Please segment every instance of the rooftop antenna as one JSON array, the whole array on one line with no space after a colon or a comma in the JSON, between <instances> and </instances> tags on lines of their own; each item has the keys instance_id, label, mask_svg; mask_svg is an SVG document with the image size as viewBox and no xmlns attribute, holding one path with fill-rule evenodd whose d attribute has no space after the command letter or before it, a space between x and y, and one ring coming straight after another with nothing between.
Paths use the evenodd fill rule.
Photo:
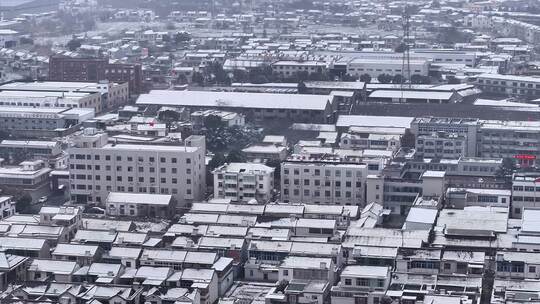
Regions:
<instances>
[{"instance_id":1,"label":"rooftop antenna","mask_svg":"<svg viewBox=\"0 0 540 304\"><path fill-rule=\"evenodd\" d=\"M408 89L411 89L411 85L410 58L410 20L409 9L408 11L409 6L405 5L403 12L402 18L403 38L403 44L402 67L401 72L402 70L402 76L400 80L401 102L403 102L405 81L408 80ZM408 72L405 75L405 69Z\"/></svg>"}]
</instances>

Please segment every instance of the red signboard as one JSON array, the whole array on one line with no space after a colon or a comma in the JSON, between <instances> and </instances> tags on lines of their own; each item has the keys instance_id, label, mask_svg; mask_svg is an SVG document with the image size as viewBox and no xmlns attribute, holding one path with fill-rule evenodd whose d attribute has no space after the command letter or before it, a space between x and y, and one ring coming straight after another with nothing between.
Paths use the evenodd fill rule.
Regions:
<instances>
[{"instance_id":1,"label":"red signboard","mask_svg":"<svg viewBox=\"0 0 540 304\"><path fill-rule=\"evenodd\" d=\"M520 155L515 155L514 157L515 159L526 160L535 160L536 158L536 156L534 155L522 154L518 154Z\"/></svg>"}]
</instances>

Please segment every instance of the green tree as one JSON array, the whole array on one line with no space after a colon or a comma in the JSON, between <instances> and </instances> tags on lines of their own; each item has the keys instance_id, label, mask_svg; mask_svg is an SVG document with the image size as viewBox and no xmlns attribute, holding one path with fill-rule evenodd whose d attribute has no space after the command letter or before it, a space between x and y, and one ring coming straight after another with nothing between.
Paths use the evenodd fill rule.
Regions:
<instances>
[{"instance_id":1,"label":"green tree","mask_svg":"<svg viewBox=\"0 0 540 304\"><path fill-rule=\"evenodd\" d=\"M415 136L411 131L407 129L404 134L401 138L401 146L407 148L414 148L415 146Z\"/></svg>"},{"instance_id":2,"label":"green tree","mask_svg":"<svg viewBox=\"0 0 540 304\"><path fill-rule=\"evenodd\" d=\"M175 122L178 122L180 119L180 115L181 114L176 111L172 110L165 110L159 112L158 117L159 120L165 122L167 128L170 132L171 125Z\"/></svg>"},{"instance_id":3,"label":"green tree","mask_svg":"<svg viewBox=\"0 0 540 304\"><path fill-rule=\"evenodd\" d=\"M31 206L33 198L26 192L25 192L17 199L16 200L16 211L19 213L23 213L28 212Z\"/></svg>"},{"instance_id":4,"label":"green tree","mask_svg":"<svg viewBox=\"0 0 540 304\"><path fill-rule=\"evenodd\" d=\"M199 72L194 72L192 76L192 82L195 83L200 86L204 86L204 76Z\"/></svg>"},{"instance_id":5,"label":"green tree","mask_svg":"<svg viewBox=\"0 0 540 304\"><path fill-rule=\"evenodd\" d=\"M271 167L275 169L274 172L274 180L277 182L281 181L280 180L280 175L281 163L279 160L271 159L267 161L265 165ZM275 183L276 185L280 183Z\"/></svg>"},{"instance_id":6,"label":"green tree","mask_svg":"<svg viewBox=\"0 0 540 304\"><path fill-rule=\"evenodd\" d=\"M306 94L307 92L307 87L303 81L300 81L297 86L298 95L299 94Z\"/></svg>"},{"instance_id":7,"label":"green tree","mask_svg":"<svg viewBox=\"0 0 540 304\"><path fill-rule=\"evenodd\" d=\"M176 44L179 44L185 42L189 42L191 39L191 34L187 32L177 32L174 37L174 40Z\"/></svg>"},{"instance_id":8,"label":"green tree","mask_svg":"<svg viewBox=\"0 0 540 304\"><path fill-rule=\"evenodd\" d=\"M83 30L85 31L89 31L93 29L95 27L96 23L94 18L92 17L87 17L89 18L85 18L82 24L83 26Z\"/></svg>"},{"instance_id":9,"label":"green tree","mask_svg":"<svg viewBox=\"0 0 540 304\"><path fill-rule=\"evenodd\" d=\"M397 74L393 76L392 83L395 84L400 84L405 82L406 80L401 74Z\"/></svg>"},{"instance_id":10,"label":"green tree","mask_svg":"<svg viewBox=\"0 0 540 304\"><path fill-rule=\"evenodd\" d=\"M448 84L459 84L462 82L459 79L452 75L451 75L447 77Z\"/></svg>"},{"instance_id":11,"label":"green tree","mask_svg":"<svg viewBox=\"0 0 540 304\"><path fill-rule=\"evenodd\" d=\"M80 40L76 39L71 39L66 45L69 50L72 51L76 51L82 45Z\"/></svg>"},{"instance_id":12,"label":"green tree","mask_svg":"<svg viewBox=\"0 0 540 304\"><path fill-rule=\"evenodd\" d=\"M372 79L372 78L369 74L365 73L365 74L360 75L360 81L366 83L370 83Z\"/></svg>"},{"instance_id":13,"label":"green tree","mask_svg":"<svg viewBox=\"0 0 540 304\"><path fill-rule=\"evenodd\" d=\"M22 45L33 45L34 43L33 39L31 37L27 36L24 36L19 39L19 43Z\"/></svg>"},{"instance_id":14,"label":"green tree","mask_svg":"<svg viewBox=\"0 0 540 304\"><path fill-rule=\"evenodd\" d=\"M429 77L417 74L413 74L411 77L411 83L414 84L430 84L431 82L430 78Z\"/></svg>"},{"instance_id":15,"label":"green tree","mask_svg":"<svg viewBox=\"0 0 540 304\"><path fill-rule=\"evenodd\" d=\"M504 158L501 166L497 172L496 173L497 176L502 177L507 177L512 175L516 169L516 165L514 160L511 158Z\"/></svg>"},{"instance_id":16,"label":"green tree","mask_svg":"<svg viewBox=\"0 0 540 304\"><path fill-rule=\"evenodd\" d=\"M179 84L184 84L188 83L188 80L185 74L183 73L179 73L177 77L176 82Z\"/></svg>"},{"instance_id":17,"label":"green tree","mask_svg":"<svg viewBox=\"0 0 540 304\"><path fill-rule=\"evenodd\" d=\"M245 162L246 160L245 156L240 150L234 149L227 154L226 161L227 163L240 162Z\"/></svg>"},{"instance_id":18,"label":"green tree","mask_svg":"<svg viewBox=\"0 0 540 304\"><path fill-rule=\"evenodd\" d=\"M243 83L248 81L248 74L246 71L238 69L234 69L236 70L233 70L233 78L235 82L238 82Z\"/></svg>"},{"instance_id":19,"label":"green tree","mask_svg":"<svg viewBox=\"0 0 540 304\"><path fill-rule=\"evenodd\" d=\"M215 153L211 160L209 162L207 167L211 170L213 170L222 165L226 163L226 158L223 153L218 152L216 153Z\"/></svg>"},{"instance_id":20,"label":"green tree","mask_svg":"<svg viewBox=\"0 0 540 304\"><path fill-rule=\"evenodd\" d=\"M382 73L384 74L380 74L377 78L378 82L383 84L387 84L392 82L393 77L391 75Z\"/></svg>"},{"instance_id":21,"label":"green tree","mask_svg":"<svg viewBox=\"0 0 540 304\"><path fill-rule=\"evenodd\" d=\"M449 26L447 27L442 27L439 29L438 40L443 42L447 44L452 44L459 43L468 42L472 36L469 34L459 30L454 26Z\"/></svg>"},{"instance_id":22,"label":"green tree","mask_svg":"<svg viewBox=\"0 0 540 304\"><path fill-rule=\"evenodd\" d=\"M403 43L401 43L396 47L394 51L397 53L403 53L407 50L408 46L407 44L402 42Z\"/></svg>"},{"instance_id":23,"label":"green tree","mask_svg":"<svg viewBox=\"0 0 540 304\"><path fill-rule=\"evenodd\" d=\"M350 75L351 74L344 74L341 78L342 81L349 82L354 82L358 80L358 77Z\"/></svg>"},{"instance_id":24,"label":"green tree","mask_svg":"<svg viewBox=\"0 0 540 304\"><path fill-rule=\"evenodd\" d=\"M205 117L204 122L204 127L208 130L213 130L223 128L225 127L225 123L220 119L222 118L216 115L209 115Z\"/></svg>"}]
</instances>

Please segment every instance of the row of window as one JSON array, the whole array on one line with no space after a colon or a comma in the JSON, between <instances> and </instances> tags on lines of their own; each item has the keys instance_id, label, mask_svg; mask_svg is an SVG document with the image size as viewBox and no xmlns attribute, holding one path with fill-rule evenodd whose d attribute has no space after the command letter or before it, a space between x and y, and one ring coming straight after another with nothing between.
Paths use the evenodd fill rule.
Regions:
<instances>
[{"instance_id":1,"label":"row of window","mask_svg":"<svg viewBox=\"0 0 540 304\"><path fill-rule=\"evenodd\" d=\"M69 159L86 160L90 160L92 159L92 155L88 154L71 154ZM176 157L172 157L171 159L170 157L170 163L178 163L178 159ZM167 162L167 158L165 157L159 157L160 163L165 163ZM130 162L131 162L135 160L135 158L127 155L126 160ZM148 161L152 163L156 161L156 157L148 157ZM119 155L115 156L116 161L122 161L123 157ZM105 161L111 161L111 155L105 155ZM137 157L137 161L140 162L144 162L144 157L140 156L142 157ZM191 158L186 158L185 161L186 165L191 163ZM94 155L94 160L100 160L100 155Z\"/></svg>"},{"instance_id":2,"label":"row of window","mask_svg":"<svg viewBox=\"0 0 540 304\"><path fill-rule=\"evenodd\" d=\"M71 179L82 180L92 180L92 175L84 175L80 174L74 175L76 174L71 174L70 177ZM143 183L147 181L151 183L155 183L157 178L151 177L147 180L146 181L144 177L138 177L138 182ZM171 178L169 183L175 184L179 183L177 178ZM124 181L123 176L116 176L116 182L120 182ZM161 178L160 179L160 183L164 184L168 182L167 178L163 177ZM134 177L132 176L127 176L127 180L128 182L132 182L134 181ZM110 175L106 175L105 178L106 181L112 181L112 177ZM100 175L95 175L94 180L98 181L102 180ZM192 182L190 178L186 179L186 184L190 185Z\"/></svg>"},{"instance_id":3,"label":"row of window","mask_svg":"<svg viewBox=\"0 0 540 304\"><path fill-rule=\"evenodd\" d=\"M70 164L70 169L85 170L91 170L93 169L97 171L101 170L101 165L95 165L92 167L92 165L74 164ZM170 174L178 174L178 169L176 168L170 168ZM145 167L137 167L137 171L140 173L145 173ZM149 173L156 173L156 167L149 167L148 170ZM121 166L115 166L116 172L123 172L123 167ZM167 168L164 167L160 168L160 173L167 174ZM112 167L109 165L105 165L105 171L112 171ZM191 168L187 168L184 174L190 175L192 172ZM130 166L127 167L127 172L134 172L133 170L134 168ZM90 177L86 179L92 179ZM83 179L85 178L80 178Z\"/></svg>"},{"instance_id":4,"label":"row of window","mask_svg":"<svg viewBox=\"0 0 540 304\"><path fill-rule=\"evenodd\" d=\"M519 186L515 185L517 186L513 186L513 190L516 191L523 191L530 192L539 191L540 193L540 187L528 186Z\"/></svg>"},{"instance_id":5,"label":"row of window","mask_svg":"<svg viewBox=\"0 0 540 304\"><path fill-rule=\"evenodd\" d=\"M306 186L310 186L312 181L308 179L304 179L303 181L303 185ZM321 180L317 179L313 181L313 185L316 186L321 186ZM326 180L324 182L324 186L327 187L331 187L332 185L332 181ZM341 181L333 181L334 187L341 187L342 185ZM346 181L345 183L345 187L350 188L351 188L353 184L352 181ZM296 186L300 185L300 179L293 179L293 185L297 185ZM359 180L355 182L355 187L357 188L361 188L362 184ZM283 179L285 185L289 185L291 183L290 182L289 178L284 178L284 181Z\"/></svg>"},{"instance_id":6,"label":"row of window","mask_svg":"<svg viewBox=\"0 0 540 304\"><path fill-rule=\"evenodd\" d=\"M417 139L417 144L424 144L427 146L441 145L448 146L454 146L454 145L458 146L462 146L462 141L455 141L455 144L454 141L449 141L443 142L442 140L434 141L436 142L430 141L425 141L421 139Z\"/></svg>"},{"instance_id":7,"label":"row of window","mask_svg":"<svg viewBox=\"0 0 540 304\"><path fill-rule=\"evenodd\" d=\"M540 197L536 197L520 196L513 196L512 199L513 201L518 202L540 202Z\"/></svg>"},{"instance_id":8,"label":"row of window","mask_svg":"<svg viewBox=\"0 0 540 304\"><path fill-rule=\"evenodd\" d=\"M356 278L355 280L356 286L369 286L373 285L381 288L385 286L385 280L383 279L375 279L371 280L366 278ZM344 283L344 285L348 286L352 286L353 279L351 278L345 278ZM371 281L374 283L370 284L370 282Z\"/></svg>"},{"instance_id":9,"label":"row of window","mask_svg":"<svg viewBox=\"0 0 540 304\"><path fill-rule=\"evenodd\" d=\"M292 196L299 196L300 194L300 190L298 189L293 189L292 192ZM352 192L350 191L345 191L344 193L344 197L347 198L352 198ZM321 191L317 190L313 191L313 197L321 197ZM307 189L303 189L303 196L309 196L311 195L311 191ZM342 192L340 191L335 191L334 193L334 197L338 198L342 197ZM332 197L332 192L330 191L324 191L324 197ZM290 195L290 190L288 189L283 189L283 194L286 196Z\"/></svg>"},{"instance_id":10,"label":"row of window","mask_svg":"<svg viewBox=\"0 0 540 304\"><path fill-rule=\"evenodd\" d=\"M518 87L535 88L540 89L540 84L536 84L520 82L512 82L512 86L514 87ZM505 81L501 81L493 80L493 81L488 79L484 81L483 79L479 79L478 82L479 83L483 83L496 85L500 84L501 85L507 85L507 82Z\"/></svg>"},{"instance_id":11,"label":"row of window","mask_svg":"<svg viewBox=\"0 0 540 304\"><path fill-rule=\"evenodd\" d=\"M132 193L136 190L138 190L138 193L149 193L154 194L158 193L157 188L155 187L139 187L137 188L129 186L130 187L121 186L117 186L114 191L121 192L128 192ZM95 189L96 191L101 191L101 185L95 185L95 188L91 185L77 184L71 184L71 190L91 190ZM179 193L177 188L171 188L169 192L169 188L159 188L159 193L164 194L171 194L175 195ZM113 186L107 185L105 190L111 192L109 191L113 191ZM193 190L190 189L186 189L186 194L191 195Z\"/></svg>"},{"instance_id":12,"label":"row of window","mask_svg":"<svg viewBox=\"0 0 540 304\"><path fill-rule=\"evenodd\" d=\"M302 170L304 174L311 174L312 170L313 170L313 175L316 176L321 176L321 169L314 169L305 168ZM334 176L337 177L341 177L342 175L342 170L338 169L334 169ZM332 170L328 169L324 169L324 176L329 177L333 176L332 175ZM345 177L352 177L353 175L353 171L351 170L345 170ZM300 175L300 169L294 169L292 170L294 175ZM285 175L291 174L290 173L290 169L286 167L283 171ZM357 178L362 176L362 172L358 170L357 172L356 170L356 174Z\"/></svg>"}]
</instances>

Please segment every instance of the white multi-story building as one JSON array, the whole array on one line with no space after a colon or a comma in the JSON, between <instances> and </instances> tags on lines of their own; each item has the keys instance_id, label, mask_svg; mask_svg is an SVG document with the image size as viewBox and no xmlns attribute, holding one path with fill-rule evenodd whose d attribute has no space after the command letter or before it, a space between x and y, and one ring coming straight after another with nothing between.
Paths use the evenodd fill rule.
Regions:
<instances>
[{"instance_id":1,"label":"white multi-story building","mask_svg":"<svg viewBox=\"0 0 540 304\"><path fill-rule=\"evenodd\" d=\"M332 287L331 292L331 303L336 304L354 304L359 303L372 304L379 303L384 296L387 289L390 283L391 273L389 266L376 266L350 265L344 268L340 276L340 280L337 285Z\"/></svg>"},{"instance_id":2,"label":"white multi-story building","mask_svg":"<svg viewBox=\"0 0 540 304\"><path fill-rule=\"evenodd\" d=\"M467 155L467 138L455 133L448 133L440 132L429 135L421 135L417 137L415 145L416 149L416 155L420 157L427 158L452 159L458 159L463 156Z\"/></svg>"},{"instance_id":3,"label":"white multi-story building","mask_svg":"<svg viewBox=\"0 0 540 304\"><path fill-rule=\"evenodd\" d=\"M488 73L477 75L473 83L478 86L478 88L487 93L512 96L521 96L532 99L540 97L540 77L507 75Z\"/></svg>"},{"instance_id":4,"label":"white multi-story building","mask_svg":"<svg viewBox=\"0 0 540 304\"><path fill-rule=\"evenodd\" d=\"M466 154L465 156L469 156L473 157L476 156L477 150L477 135L480 124L479 119L456 118L434 117L420 117L414 119L411 124L411 132L417 137L424 135L430 135L436 132L454 133L465 138L467 143Z\"/></svg>"},{"instance_id":5,"label":"white multi-story building","mask_svg":"<svg viewBox=\"0 0 540 304\"><path fill-rule=\"evenodd\" d=\"M512 200L510 213L510 217L515 218L522 218L523 210L526 208L540 208L540 175L514 174L512 180Z\"/></svg>"},{"instance_id":6,"label":"white multi-story building","mask_svg":"<svg viewBox=\"0 0 540 304\"><path fill-rule=\"evenodd\" d=\"M76 92L45 92L23 91L0 91L0 105L15 107L22 107L49 108L53 107L60 108L91 108L97 113L102 111L101 97L99 93Z\"/></svg>"},{"instance_id":7,"label":"white multi-story building","mask_svg":"<svg viewBox=\"0 0 540 304\"><path fill-rule=\"evenodd\" d=\"M205 191L205 138L201 136L189 136L182 145L109 144L107 133L97 133L95 129L87 129L75 139L75 146L69 149L69 167L72 199L78 203L93 202L104 203L110 191L120 192L160 194L171 194L177 201L179 206L202 199Z\"/></svg>"},{"instance_id":8,"label":"white multi-story building","mask_svg":"<svg viewBox=\"0 0 540 304\"><path fill-rule=\"evenodd\" d=\"M410 56L421 57L431 61L431 64L437 65L438 64L459 64L468 66L472 67L476 66L477 56L476 52L470 51L464 51L449 49L413 49Z\"/></svg>"},{"instance_id":9,"label":"white multi-story building","mask_svg":"<svg viewBox=\"0 0 540 304\"><path fill-rule=\"evenodd\" d=\"M281 76L288 77L294 76L297 72L319 73L323 73L327 71L328 66L326 62L320 61L278 61L272 64L272 69Z\"/></svg>"},{"instance_id":10,"label":"white multi-story building","mask_svg":"<svg viewBox=\"0 0 540 304\"><path fill-rule=\"evenodd\" d=\"M347 73L350 75L359 77L360 75L367 74L376 79L380 74L399 75L403 75L407 77L408 74L413 75L417 74L418 75L427 76L429 71L429 61L425 59L414 59L410 61L410 70L403 70L403 59L362 58L356 58L348 63L347 68Z\"/></svg>"},{"instance_id":11,"label":"white multi-story building","mask_svg":"<svg viewBox=\"0 0 540 304\"><path fill-rule=\"evenodd\" d=\"M18 36L18 32L10 29L0 29L0 46L10 48L8 47L13 47L17 44Z\"/></svg>"},{"instance_id":12,"label":"white multi-story building","mask_svg":"<svg viewBox=\"0 0 540 304\"><path fill-rule=\"evenodd\" d=\"M480 129L478 149L479 156L484 157L489 157L512 158L517 159L522 166L530 166L534 165L536 158L540 157L540 123L537 121L483 121Z\"/></svg>"},{"instance_id":13,"label":"white multi-story building","mask_svg":"<svg viewBox=\"0 0 540 304\"><path fill-rule=\"evenodd\" d=\"M129 102L129 82L119 83L103 81L93 83L81 82L65 82L45 81L43 82L16 82L5 84L0 86L1 96L19 96L24 99L26 94L30 106L39 106L58 107L79 107L94 108L95 112L99 112L106 108L118 106Z\"/></svg>"},{"instance_id":14,"label":"white multi-story building","mask_svg":"<svg viewBox=\"0 0 540 304\"><path fill-rule=\"evenodd\" d=\"M342 134L339 145L341 149L370 149L396 151L401 147L401 138L405 133L406 128L378 127L361 126L361 127L353 126L349 128L349 132Z\"/></svg>"},{"instance_id":15,"label":"white multi-story building","mask_svg":"<svg viewBox=\"0 0 540 304\"><path fill-rule=\"evenodd\" d=\"M16 203L13 201L11 196L0 196L0 219L2 219L10 216L15 214L16 210L15 209Z\"/></svg>"},{"instance_id":16,"label":"white multi-story building","mask_svg":"<svg viewBox=\"0 0 540 304\"><path fill-rule=\"evenodd\" d=\"M281 167L281 197L284 202L297 203L340 205L355 205L364 206L366 202L365 197L365 185L368 172L368 164L344 163L320 160L307 160L291 158L291 159L283 163Z\"/></svg>"},{"instance_id":17,"label":"white multi-story building","mask_svg":"<svg viewBox=\"0 0 540 304\"><path fill-rule=\"evenodd\" d=\"M392 214L399 214L405 217L409 210L416 200L419 195L434 197L441 197L444 193L444 189L445 171L428 171L423 172L419 178L412 178L405 174L400 174L397 176L388 175L386 171L382 174L368 176L366 186L366 200L369 202L375 202L381 204L387 209L391 210Z\"/></svg>"},{"instance_id":18,"label":"white multi-story building","mask_svg":"<svg viewBox=\"0 0 540 304\"><path fill-rule=\"evenodd\" d=\"M217 168L213 171L214 179L214 198L227 198L234 202L248 202L254 199L260 202L266 202L270 200L272 196L272 191L274 188L274 168L262 164L250 163L230 163Z\"/></svg>"},{"instance_id":19,"label":"white multi-story building","mask_svg":"<svg viewBox=\"0 0 540 304\"><path fill-rule=\"evenodd\" d=\"M489 28L492 26L491 17L487 16L488 15L474 14L470 14L465 16L463 20L464 26L469 27L475 29L482 29Z\"/></svg>"}]
</instances>

